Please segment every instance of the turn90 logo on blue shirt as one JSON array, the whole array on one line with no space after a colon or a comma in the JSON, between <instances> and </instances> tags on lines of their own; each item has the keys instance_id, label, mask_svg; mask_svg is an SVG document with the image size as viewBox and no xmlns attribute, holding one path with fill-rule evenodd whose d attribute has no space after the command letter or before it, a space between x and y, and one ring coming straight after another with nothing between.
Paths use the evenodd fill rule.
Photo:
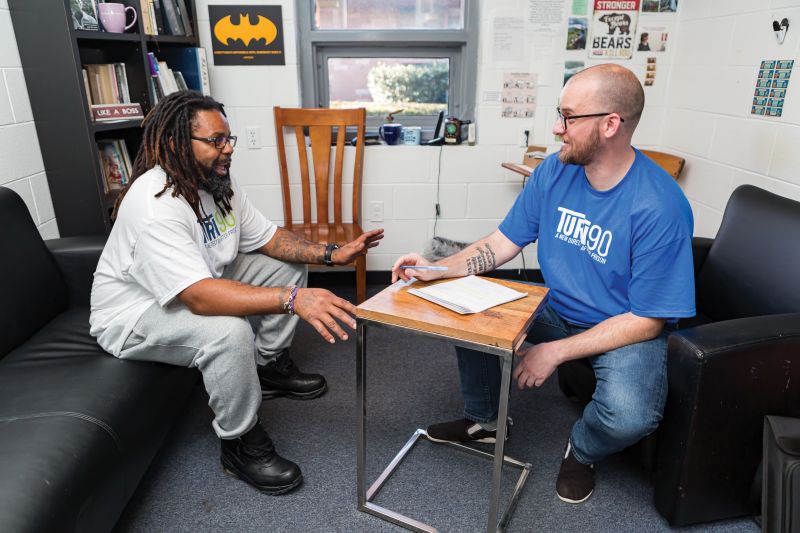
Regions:
<instances>
[{"instance_id":1,"label":"turn90 logo on blue shirt","mask_svg":"<svg viewBox=\"0 0 800 533\"><path fill-rule=\"evenodd\" d=\"M550 290L549 303L563 319L573 324L591 326L612 316L628 312L641 316L665 318L671 321L695 315L694 280L691 244L693 217L687 200L673 179L637 149L635 161L622 181L608 191L597 191L591 187L582 166L562 164L554 154L539 165L499 228L504 235L521 247L538 240L538 257L543 276Z\"/></svg>"},{"instance_id":2,"label":"turn90 logo on blue shirt","mask_svg":"<svg viewBox=\"0 0 800 533\"><path fill-rule=\"evenodd\" d=\"M561 213L555 237L570 244L579 246L581 251L587 252L593 260L605 265L613 237L612 232L592 223L585 214L560 206L556 209Z\"/></svg>"}]
</instances>

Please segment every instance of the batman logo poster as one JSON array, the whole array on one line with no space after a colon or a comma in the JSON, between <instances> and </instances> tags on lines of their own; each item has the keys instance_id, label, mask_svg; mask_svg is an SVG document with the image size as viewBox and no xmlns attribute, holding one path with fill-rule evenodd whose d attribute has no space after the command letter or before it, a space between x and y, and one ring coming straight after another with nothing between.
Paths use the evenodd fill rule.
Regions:
<instances>
[{"instance_id":1,"label":"batman logo poster","mask_svg":"<svg viewBox=\"0 0 800 533\"><path fill-rule=\"evenodd\" d=\"M212 43L214 65L285 65L285 55L281 6L245 5L208 5Z\"/></svg>"}]
</instances>

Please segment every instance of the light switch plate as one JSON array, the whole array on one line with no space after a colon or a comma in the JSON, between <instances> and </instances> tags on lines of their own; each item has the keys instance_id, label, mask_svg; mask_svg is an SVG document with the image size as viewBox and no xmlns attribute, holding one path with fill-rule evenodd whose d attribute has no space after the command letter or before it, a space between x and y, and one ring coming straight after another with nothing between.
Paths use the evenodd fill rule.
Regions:
<instances>
[{"instance_id":1,"label":"light switch plate","mask_svg":"<svg viewBox=\"0 0 800 533\"><path fill-rule=\"evenodd\" d=\"M373 201L369 203L369 220L372 222L382 222L384 219L384 201Z\"/></svg>"}]
</instances>

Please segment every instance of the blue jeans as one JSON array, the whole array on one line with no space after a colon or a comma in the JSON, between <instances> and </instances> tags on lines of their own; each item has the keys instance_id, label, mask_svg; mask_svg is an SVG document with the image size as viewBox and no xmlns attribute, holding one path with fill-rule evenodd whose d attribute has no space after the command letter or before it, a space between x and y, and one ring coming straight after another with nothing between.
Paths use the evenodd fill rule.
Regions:
<instances>
[{"instance_id":1,"label":"blue jeans","mask_svg":"<svg viewBox=\"0 0 800 533\"><path fill-rule=\"evenodd\" d=\"M635 443L655 430L662 417L667 392L666 353L667 336L675 328L667 325L659 336L651 340L626 346L588 358L597 379L597 385L591 400L586 406L581 417L573 426L570 438L575 457L583 464L592 464ZM462 392L465 402L464 417L477 422L491 422L497 419L501 379L501 358L474 350L456 347ZM528 333L527 340L533 344L565 338L582 332L589 328L568 324L548 305L544 305Z\"/></svg>"}]
</instances>

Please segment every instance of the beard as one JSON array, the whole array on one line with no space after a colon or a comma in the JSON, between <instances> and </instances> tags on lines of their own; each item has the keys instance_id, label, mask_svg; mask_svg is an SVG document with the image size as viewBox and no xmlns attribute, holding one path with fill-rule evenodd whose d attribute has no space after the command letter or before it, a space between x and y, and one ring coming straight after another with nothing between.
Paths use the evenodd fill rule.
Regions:
<instances>
[{"instance_id":1,"label":"beard","mask_svg":"<svg viewBox=\"0 0 800 533\"><path fill-rule=\"evenodd\" d=\"M203 166L205 177L205 181L199 181L199 189L203 190L211 194L215 202L219 204L232 196L232 187L228 164L230 163L230 159L219 158L212 163L210 167ZM226 168L224 174L219 174L215 169L219 164L226 164Z\"/></svg>"},{"instance_id":2,"label":"beard","mask_svg":"<svg viewBox=\"0 0 800 533\"><path fill-rule=\"evenodd\" d=\"M579 142L573 141L569 141L569 149L566 154L563 149L559 153L558 157L561 162L565 164L571 164L585 166L591 163L600 148L600 135L597 128L593 128L588 139Z\"/></svg>"}]
</instances>

